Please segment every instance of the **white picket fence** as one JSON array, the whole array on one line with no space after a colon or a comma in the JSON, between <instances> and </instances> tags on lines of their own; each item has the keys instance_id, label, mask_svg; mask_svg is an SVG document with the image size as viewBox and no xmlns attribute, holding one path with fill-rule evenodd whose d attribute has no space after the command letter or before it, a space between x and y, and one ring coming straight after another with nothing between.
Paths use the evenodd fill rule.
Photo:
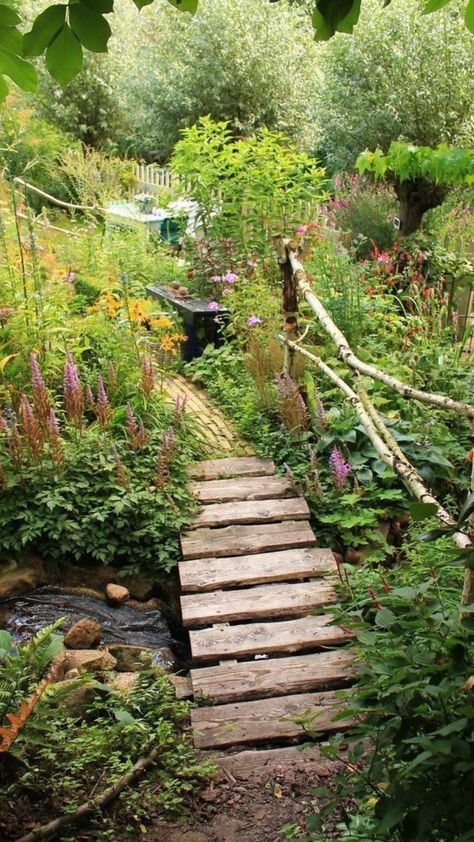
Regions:
<instances>
[{"instance_id":1,"label":"white picket fence","mask_svg":"<svg viewBox=\"0 0 474 842\"><path fill-rule=\"evenodd\" d=\"M135 175L137 182L136 193L146 192L147 193L157 194L161 189L170 189L178 183L179 177L169 169L152 164L148 165L135 163Z\"/></svg>"}]
</instances>

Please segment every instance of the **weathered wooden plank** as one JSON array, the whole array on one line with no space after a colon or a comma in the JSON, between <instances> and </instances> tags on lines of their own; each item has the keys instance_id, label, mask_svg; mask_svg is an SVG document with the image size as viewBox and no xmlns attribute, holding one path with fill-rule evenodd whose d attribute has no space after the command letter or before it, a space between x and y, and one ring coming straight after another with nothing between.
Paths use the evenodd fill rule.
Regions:
<instances>
[{"instance_id":1,"label":"weathered wooden plank","mask_svg":"<svg viewBox=\"0 0 474 842\"><path fill-rule=\"evenodd\" d=\"M308 505L303 498L295 497L295 498L252 501L241 501L225 503L220 503L203 506L199 509L191 527L195 529L205 527L216 527L234 524L250 524L279 522L291 520L303 520L309 518L310 513Z\"/></svg>"},{"instance_id":2,"label":"weathered wooden plank","mask_svg":"<svg viewBox=\"0 0 474 842\"><path fill-rule=\"evenodd\" d=\"M309 547L295 549L264 553L236 557L194 559L179 563L179 571L182 590L186 592L200 592L234 586L246 586L271 582L288 581L314 577L319 577L329 574L336 574L337 568L332 551L328 549Z\"/></svg>"},{"instance_id":3,"label":"weathered wooden plank","mask_svg":"<svg viewBox=\"0 0 474 842\"><path fill-rule=\"evenodd\" d=\"M271 475L275 474L275 466L272 460L252 456L250 457L229 457L222 459L204 460L189 467L188 472L189 476L195 479L208 480L212 480L226 477L239 476L256 476Z\"/></svg>"},{"instance_id":4,"label":"weathered wooden plank","mask_svg":"<svg viewBox=\"0 0 474 842\"><path fill-rule=\"evenodd\" d=\"M294 493L290 482L286 477L274 476L257 477L247 476L241 478L196 482L191 485L192 492L199 502L206 504L244 500L253 500L292 497Z\"/></svg>"},{"instance_id":5,"label":"weathered wooden plank","mask_svg":"<svg viewBox=\"0 0 474 842\"><path fill-rule=\"evenodd\" d=\"M247 555L267 551L315 545L315 537L308 522L304 521L287 521L270 525L262 524L248 526L236 525L211 529L206 527L181 533L181 545L183 559Z\"/></svg>"},{"instance_id":6,"label":"weathered wooden plank","mask_svg":"<svg viewBox=\"0 0 474 842\"><path fill-rule=\"evenodd\" d=\"M222 665L190 670L194 696L202 695L220 703L301 693L340 687L348 683L354 674L353 663L355 654L348 648L315 654L255 661L246 661L234 664L223 661Z\"/></svg>"},{"instance_id":7,"label":"weathered wooden plank","mask_svg":"<svg viewBox=\"0 0 474 842\"><path fill-rule=\"evenodd\" d=\"M181 604L183 624L188 627L203 625L210 623L278 617L304 616L314 608L336 602L335 591L330 582L319 580L304 583L276 584L257 586L252 588L183 595L181 599Z\"/></svg>"},{"instance_id":8,"label":"weathered wooden plank","mask_svg":"<svg viewBox=\"0 0 474 842\"><path fill-rule=\"evenodd\" d=\"M235 780L260 782L264 783L273 778L290 783L294 778L295 774L303 773L311 777L313 784L319 777L327 777L334 774L338 766L337 762L328 759L321 751L320 746L313 743L300 747L282 747L266 750L262 749L246 750L231 754L227 753L215 759L218 770L213 777L219 780Z\"/></svg>"},{"instance_id":9,"label":"weathered wooden plank","mask_svg":"<svg viewBox=\"0 0 474 842\"><path fill-rule=\"evenodd\" d=\"M221 746L263 742L293 738L303 740L306 736L306 732L301 725L295 722L291 717L307 715L307 723L314 731L327 732L342 730L350 725L349 720L334 722L334 716L340 709L342 700L332 691L319 693L299 694L291 696L229 704L193 709L191 715L195 748L212 748Z\"/></svg>"},{"instance_id":10,"label":"weathered wooden plank","mask_svg":"<svg viewBox=\"0 0 474 842\"><path fill-rule=\"evenodd\" d=\"M246 624L189 631L193 661L219 660L228 657L244 657L258 654L285 653L313 650L319 647L339 645L349 640L347 633L337 626L333 625L334 617L328 614L318 616L311 615L293 620Z\"/></svg>"}]
</instances>

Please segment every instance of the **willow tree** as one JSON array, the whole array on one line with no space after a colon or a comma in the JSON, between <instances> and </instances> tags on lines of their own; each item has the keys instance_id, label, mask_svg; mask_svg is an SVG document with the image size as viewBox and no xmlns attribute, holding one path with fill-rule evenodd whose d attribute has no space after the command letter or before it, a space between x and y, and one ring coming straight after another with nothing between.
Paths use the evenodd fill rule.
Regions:
<instances>
[{"instance_id":1,"label":"willow tree","mask_svg":"<svg viewBox=\"0 0 474 842\"><path fill-rule=\"evenodd\" d=\"M372 152L367 150L358 157L357 167L361 173L368 172L378 179L383 179L392 184L399 202L400 233L407 237L420 227L425 213L443 202L451 187L464 184L474 184L474 148L466 149L448 146L443 144L434 149L430 147L418 147L408 143L392 142L386 155L379 148Z\"/></svg>"}]
</instances>

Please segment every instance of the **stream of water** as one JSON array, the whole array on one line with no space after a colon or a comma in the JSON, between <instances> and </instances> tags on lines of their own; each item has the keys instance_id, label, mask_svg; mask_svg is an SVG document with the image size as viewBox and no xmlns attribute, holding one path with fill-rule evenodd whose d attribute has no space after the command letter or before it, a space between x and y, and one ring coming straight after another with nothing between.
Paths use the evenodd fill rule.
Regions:
<instances>
[{"instance_id":1,"label":"stream of water","mask_svg":"<svg viewBox=\"0 0 474 842\"><path fill-rule=\"evenodd\" d=\"M7 619L7 627L18 640L26 640L61 617L67 618L62 629L67 630L78 620L85 617L95 620L102 625L102 643L111 643L115 642L146 647L154 649L175 644L167 623L158 609L143 610L127 605L113 606L98 598L85 595L68 593L57 587L46 586L37 589L11 603L11 610Z\"/></svg>"}]
</instances>

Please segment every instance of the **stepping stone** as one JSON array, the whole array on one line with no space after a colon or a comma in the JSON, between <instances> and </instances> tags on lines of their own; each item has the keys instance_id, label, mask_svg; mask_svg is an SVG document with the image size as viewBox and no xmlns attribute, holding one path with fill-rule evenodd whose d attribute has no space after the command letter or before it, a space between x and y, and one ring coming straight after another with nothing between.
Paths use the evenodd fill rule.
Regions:
<instances>
[{"instance_id":1,"label":"stepping stone","mask_svg":"<svg viewBox=\"0 0 474 842\"><path fill-rule=\"evenodd\" d=\"M273 461L256 457L230 457L228 458L213 460L205 460L189 467L188 472L189 476L195 479L212 480L226 477L239 476L256 476L273 475L276 471Z\"/></svg>"},{"instance_id":2,"label":"stepping stone","mask_svg":"<svg viewBox=\"0 0 474 842\"><path fill-rule=\"evenodd\" d=\"M294 722L295 717L305 717L307 729L320 733L335 732L351 725L350 719L334 722L334 717L341 709L343 702L339 694L349 691L328 692L312 693L207 707L191 710L191 717L195 748L212 748L249 743L258 743L286 739L305 739L308 733L299 722Z\"/></svg>"},{"instance_id":3,"label":"stepping stone","mask_svg":"<svg viewBox=\"0 0 474 842\"><path fill-rule=\"evenodd\" d=\"M231 587L310 578L337 574L337 566L331 550L312 547L306 547L299 549L282 550L273 552L239 556L236 563L235 557L195 559L178 563L182 591L187 592L199 592Z\"/></svg>"},{"instance_id":4,"label":"stepping stone","mask_svg":"<svg viewBox=\"0 0 474 842\"><path fill-rule=\"evenodd\" d=\"M329 582L319 580L294 584L276 584L257 586L253 588L184 595L181 598L181 604L183 624L187 627L216 623L277 617L303 616L315 608L336 602L335 590Z\"/></svg>"},{"instance_id":5,"label":"stepping stone","mask_svg":"<svg viewBox=\"0 0 474 842\"><path fill-rule=\"evenodd\" d=\"M347 648L316 654L234 663L225 663L215 666L191 670L191 676L195 698L201 695L219 703L280 696L329 689L347 684L354 675L354 653Z\"/></svg>"},{"instance_id":6,"label":"stepping stone","mask_svg":"<svg viewBox=\"0 0 474 842\"><path fill-rule=\"evenodd\" d=\"M303 520L309 518L310 514L308 505L303 498L296 497L287 499L278 500L243 501L213 504L200 507L191 528L213 527L236 524L265 523L293 520Z\"/></svg>"},{"instance_id":7,"label":"stepping stone","mask_svg":"<svg viewBox=\"0 0 474 842\"><path fill-rule=\"evenodd\" d=\"M329 614L319 616L311 615L296 619L283 621L243 624L224 627L208 628L189 632L193 660L198 661L245 657L258 654L287 653L313 650L319 647L331 646L344 644L350 637L340 627L333 625L334 617Z\"/></svg>"},{"instance_id":8,"label":"stepping stone","mask_svg":"<svg viewBox=\"0 0 474 842\"><path fill-rule=\"evenodd\" d=\"M231 556L238 556L280 549L290 549L296 547L305 547L314 545L316 539L308 521L286 521L269 525L265 524L247 525L235 525L211 529L202 528L181 533L181 546L183 559Z\"/></svg>"}]
</instances>

